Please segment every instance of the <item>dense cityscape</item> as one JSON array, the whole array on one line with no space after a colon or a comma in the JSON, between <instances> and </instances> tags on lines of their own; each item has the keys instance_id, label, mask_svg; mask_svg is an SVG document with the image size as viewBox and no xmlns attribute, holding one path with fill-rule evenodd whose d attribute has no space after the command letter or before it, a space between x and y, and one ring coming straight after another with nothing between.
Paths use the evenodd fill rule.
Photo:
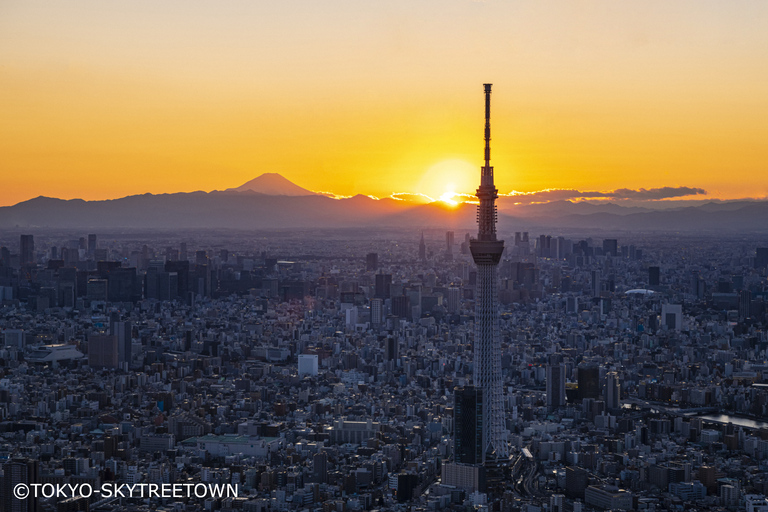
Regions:
<instances>
[{"instance_id":1,"label":"dense cityscape","mask_svg":"<svg viewBox=\"0 0 768 512\"><path fill-rule=\"evenodd\" d=\"M164 510L431 510L475 508L493 510L765 510L768 491L768 367L765 335L768 249L746 238L672 237L657 235L606 238L509 233L500 267L498 293L505 421L511 455L504 479L487 478L465 446L473 415L465 391L472 383L476 270L469 251L469 234L439 231L403 232L394 229L371 233L360 230L282 233L20 234L3 237L0 324L4 338L0 384L4 510L106 510L124 507ZM13 484L34 481L45 483L153 483L194 482L238 484L238 497L194 499L79 498L19 501L12 497Z\"/></svg>"}]
</instances>

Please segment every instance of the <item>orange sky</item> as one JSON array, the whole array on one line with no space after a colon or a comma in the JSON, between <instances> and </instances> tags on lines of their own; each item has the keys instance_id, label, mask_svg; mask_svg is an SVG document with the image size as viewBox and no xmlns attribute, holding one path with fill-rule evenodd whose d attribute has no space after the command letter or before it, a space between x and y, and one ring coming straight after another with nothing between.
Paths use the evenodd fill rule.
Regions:
<instances>
[{"instance_id":1,"label":"orange sky","mask_svg":"<svg viewBox=\"0 0 768 512\"><path fill-rule=\"evenodd\" d=\"M395 192L421 192L437 198L450 188L472 193L482 164L483 82L493 82L492 159L500 192L564 188L584 190L674 186L700 187L719 198L768 196L768 3L756 1L625 2L576 0L559 2L486 0L346 1L287 0L283 2L105 1L50 2L27 0L0 2L0 205L8 205L40 195L89 199L112 198L133 194L233 188L264 172L278 172L303 187L346 195L361 193L382 197Z\"/></svg>"}]
</instances>

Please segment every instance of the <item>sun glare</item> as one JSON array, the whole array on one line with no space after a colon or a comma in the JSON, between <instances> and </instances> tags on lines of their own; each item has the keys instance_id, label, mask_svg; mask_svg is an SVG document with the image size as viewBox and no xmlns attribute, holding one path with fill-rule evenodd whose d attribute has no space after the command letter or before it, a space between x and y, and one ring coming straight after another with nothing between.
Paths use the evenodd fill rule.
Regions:
<instances>
[{"instance_id":1,"label":"sun glare","mask_svg":"<svg viewBox=\"0 0 768 512\"><path fill-rule=\"evenodd\" d=\"M474 165L463 160L457 159L451 159L442 161L432 166L425 171L418 184L418 192L433 197L437 197L440 201L455 207L461 200L462 194L472 193L479 178L479 172Z\"/></svg>"},{"instance_id":2,"label":"sun glare","mask_svg":"<svg viewBox=\"0 0 768 512\"><path fill-rule=\"evenodd\" d=\"M454 200L453 198L458 195L456 192L452 191L447 191L449 192L446 192L440 196L439 200L447 204L448 205L453 207L458 205L458 201Z\"/></svg>"}]
</instances>

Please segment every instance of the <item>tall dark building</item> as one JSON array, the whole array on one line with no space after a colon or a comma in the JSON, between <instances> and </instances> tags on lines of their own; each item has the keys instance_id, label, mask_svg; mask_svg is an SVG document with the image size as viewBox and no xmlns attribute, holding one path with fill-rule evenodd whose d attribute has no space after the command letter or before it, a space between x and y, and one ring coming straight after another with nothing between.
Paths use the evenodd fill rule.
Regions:
<instances>
[{"instance_id":1,"label":"tall dark building","mask_svg":"<svg viewBox=\"0 0 768 512\"><path fill-rule=\"evenodd\" d=\"M385 343L385 357L387 361L396 360L399 356L399 340L394 336L391 335L386 338Z\"/></svg>"},{"instance_id":2,"label":"tall dark building","mask_svg":"<svg viewBox=\"0 0 768 512\"><path fill-rule=\"evenodd\" d=\"M581 400L588 398L597 399L600 393L599 368L596 364L583 364L578 367L578 395Z\"/></svg>"},{"instance_id":3,"label":"tall dark building","mask_svg":"<svg viewBox=\"0 0 768 512\"><path fill-rule=\"evenodd\" d=\"M88 235L87 244L87 250L88 256L92 258L95 254L97 245L97 235L95 234L90 234Z\"/></svg>"},{"instance_id":4,"label":"tall dark building","mask_svg":"<svg viewBox=\"0 0 768 512\"><path fill-rule=\"evenodd\" d=\"M603 239L603 253L606 255L614 256L614 257L618 255L618 246L617 239Z\"/></svg>"},{"instance_id":5,"label":"tall dark building","mask_svg":"<svg viewBox=\"0 0 768 512\"><path fill-rule=\"evenodd\" d=\"M2 493L2 512L37 512L40 508L38 500L31 494L25 499L20 499L16 498L13 491L16 486L20 484L26 484L39 483L38 466L37 461L18 458L5 463L3 466Z\"/></svg>"},{"instance_id":6,"label":"tall dark building","mask_svg":"<svg viewBox=\"0 0 768 512\"><path fill-rule=\"evenodd\" d=\"M422 232L420 241L419 246L419 259L422 261L426 261L426 246L423 232Z\"/></svg>"},{"instance_id":7,"label":"tall dark building","mask_svg":"<svg viewBox=\"0 0 768 512\"><path fill-rule=\"evenodd\" d=\"M549 410L554 410L565 405L566 400L565 391L565 366L559 364L547 366L546 373L546 394L547 406Z\"/></svg>"},{"instance_id":8,"label":"tall dark building","mask_svg":"<svg viewBox=\"0 0 768 512\"><path fill-rule=\"evenodd\" d=\"M375 279L375 298L387 299L391 297L391 290L392 274L376 274Z\"/></svg>"},{"instance_id":9,"label":"tall dark building","mask_svg":"<svg viewBox=\"0 0 768 512\"><path fill-rule=\"evenodd\" d=\"M485 431L483 427L484 415L484 402L482 389L472 386L456 387L454 395L454 462L465 464L480 464L484 461L483 452L484 441L483 437Z\"/></svg>"},{"instance_id":10,"label":"tall dark building","mask_svg":"<svg viewBox=\"0 0 768 512\"><path fill-rule=\"evenodd\" d=\"M378 270L378 253L368 253L366 256L366 271L374 271Z\"/></svg>"},{"instance_id":11,"label":"tall dark building","mask_svg":"<svg viewBox=\"0 0 768 512\"><path fill-rule=\"evenodd\" d=\"M130 363L132 355L132 348L131 344L132 338L132 325L130 321L117 321L111 323L111 334L118 337L118 363L121 365L126 362Z\"/></svg>"},{"instance_id":12,"label":"tall dark building","mask_svg":"<svg viewBox=\"0 0 768 512\"><path fill-rule=\"evenodd\" d=\"M392 315L402 318L408 318L409 301L408 297L404 295L392 297Z\"/></svg>"},{"instance_id":13,"label":"tall dark building","mask_svg":"<svg viewBox=\"0 0 768 512\"><path fill-rule=\"evenodd\" d=\"M118 368L119 359L118 336L112 335L90 335L88 338L88 366L95 368Z\"/></svg>"},{"instance_id":14,"label":"tall dark building","mask_svg":"<svg viewBox=\"0 0 768 512\"><path fill-rule=\"evenodd\" d=\"M327 453L321 452L314 455L312 461L312 469L313 481L317 483L327 483L328 460Z\"/></svg>"},{"instance_id":15,"label":"tall dark building","mask_svg":"<svg viewBox=\"0 0 768 512\"><path fill-rule=\"evenodd\" d=\"M768 266L768 248L756 248L755 268L763 268Z\"/></svg>"},{"instance_id":16,"label":"tall dark building","mask_svg":"<svg viewBox=\"0 0 768 512\"><path fill-rule=\"evenodd\" d=\"M31 265L35 263L35 257L34 240L33 235L20 235L20 262L21 266Z\"/></svg>"},{"instance_id":17,"label":"tall dark building","mask_svg":"<svg viewBox=\"0 0 768 512\"><path fill-rule=\"evenodd\" d=\"M651 266L648 268L649 276L649 286L660 286L660 267L656 266Z\"/></svg>"}]
</instances>

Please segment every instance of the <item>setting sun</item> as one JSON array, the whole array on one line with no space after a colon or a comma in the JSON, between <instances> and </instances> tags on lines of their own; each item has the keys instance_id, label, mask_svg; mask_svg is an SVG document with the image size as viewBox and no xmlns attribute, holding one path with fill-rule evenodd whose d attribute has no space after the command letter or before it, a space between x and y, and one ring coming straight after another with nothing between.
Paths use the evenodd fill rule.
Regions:
<instances>
[{"instance_id":1,"label":"setting sun","mask_svg":"<svg viewBox=\"0 0 768 512\"><path fill-rule=\"evenodd\" d=\"M456 159L442 161L429 167L422 176L418 184L418 190L431 197L437 197L441 201L453 206L458 204L454 197L473 192L480 175L479 167L464 160Z\"/></svg>"}]
</instances>

